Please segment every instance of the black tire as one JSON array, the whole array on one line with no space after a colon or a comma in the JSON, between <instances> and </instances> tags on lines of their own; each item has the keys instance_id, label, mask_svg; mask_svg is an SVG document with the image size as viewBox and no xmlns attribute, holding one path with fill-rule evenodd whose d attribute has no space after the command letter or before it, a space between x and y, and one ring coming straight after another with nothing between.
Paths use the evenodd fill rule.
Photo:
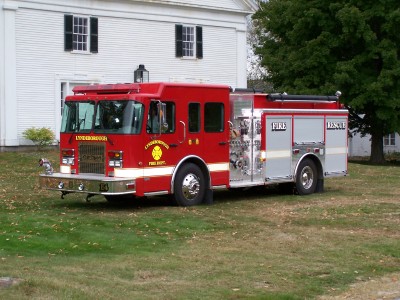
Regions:
<instances>
[{"instance_id":1,"label":"black tire","mask_svg":"<svg viewBox=\"0 0 400 300\"><path fill-rule=\"evenodd\" d=\"M201 204L204 200L205 192L206 188L206 184L204 175L198 166L192 163L187 163L189 164L185 164L179 169L174 182L174 199L177 205L184 206L190 206L197 205Z\"/></svg>"},{"instance_id":2,"label":"black tire","mask_svg":"<svg viewBox=\"0 0 400 300\"><path fill-rule=\"evenodd\" d=\"M297 172L296 177L296 188L299 195L306 195L314 193L316 189L318 176L316 167L314 162L310 159L307 158L300 162Z\"/></svg>"}]
</instances>

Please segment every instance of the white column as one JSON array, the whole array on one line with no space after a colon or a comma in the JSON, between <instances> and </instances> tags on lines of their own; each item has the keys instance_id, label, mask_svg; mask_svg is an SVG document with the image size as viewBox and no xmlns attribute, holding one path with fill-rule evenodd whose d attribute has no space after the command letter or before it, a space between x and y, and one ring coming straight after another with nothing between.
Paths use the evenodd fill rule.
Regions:
<instances>
[{"instance_id":1,"label":"white column","mask_svg":"<svg viewBox=\"0 0 400 300\"><path fill-rule=\"evenodd\" d=\"M4 82L5 78L4 59L4 51L5 49L4 44L5 46L4 39L4 12L3 7L4 1L0 0L0 147L5 145L5 141L4 143L5 137L5 131L3 123L4 123L5 115L4 107L5 105Z\"/></svg>"},{"instance_id":2,"label":"white column","mask_svg":"<svg viewBox=\"0 0 400 300\"><path fill-rule=\"evenodd\" d=\"M246 42L247 44L246 37L246 29L244 28L239 28L236 30L237 40L237 84L236 82L238 88L247 88L247 51Z\"/></svg>"},{"instance_id":3,"label":"white column","mask_svg":"<svg viewBox=\"0 0 400 300\"><path fill-rule=\"evenodd\" d=\"M0 126L0 142L2 146L18 146L17 128L18 122L17 107L16 60L16 36L15 19L18 6L11 4L5 4L2 6L3 22L2 26L4 34L0 36L2 40L4 47L1 64L0 87L0 111L1 115Z\"/></svg>"}]
</instances>

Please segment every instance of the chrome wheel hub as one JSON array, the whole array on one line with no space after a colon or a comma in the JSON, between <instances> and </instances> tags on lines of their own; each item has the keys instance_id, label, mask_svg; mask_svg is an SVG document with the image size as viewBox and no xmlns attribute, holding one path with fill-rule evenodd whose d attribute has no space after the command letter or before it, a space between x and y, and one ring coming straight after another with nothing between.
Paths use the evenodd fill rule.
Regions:
<instances>
[{"instance_id":1,"label":"chrome wheel hub","mask_svg":"<svg viewBox=\"0 0 400 300\"><path fill-rule=\"evenodd\" d=\"M301 183L304 188L304 189L308 189L312 186L314 179L314 175L311 167L307 166L305 167L304 167L301 173Z\"/></svg>"},{"instance_id":2,"label":"chrome wheel hub","mask_svg":"<svg viewBox=\"0 0 400 300\"><path fill-rule=\"evenodd\" d=\"M182 183L182 191L184 196L187 200L191 200L195 198L199 193L200 189L200 184L199 177L191 173L187 175L186 175Z\"/></svg>"}]
</instances>

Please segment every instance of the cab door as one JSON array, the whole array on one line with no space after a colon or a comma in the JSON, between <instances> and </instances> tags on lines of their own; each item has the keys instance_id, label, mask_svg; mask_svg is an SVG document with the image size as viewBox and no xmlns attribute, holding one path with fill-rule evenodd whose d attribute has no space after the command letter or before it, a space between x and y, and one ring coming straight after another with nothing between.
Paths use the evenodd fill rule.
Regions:
<instances>
[{"instance_id":1,"label":"cab door","mask_svg":"<svg viewBox=\"0 0 400 300\"><path fill-rule=\"evenodd\" d=\"M190 101L186 107L183 108L187 110L187 118L182 121L181 125L182 127L184 123L186 128L182 128L185 130L183 141L184 139L183 147L188 155L192 155L200 157L204 157L205 139L204 141L201 125L201 113L203 109L201 103L197 101Z\"/></svg>"},{"instance_id":2,"label":"cab door","mask_svg":"<svg viewBox=\"0 0 400 300\"><path fill-rule=\"evenodd\" d=\"M211 175L211 184L214 186L227 185L229 181L229 128L228 118L229 108L226 102L212 102L205 102L203 105L203 112L202 116L203 126L203 137L204 157Z\"/></svg>"},{"instance_id":3,"label":"cab door","mask_svg":"<svg viewBox=\"0 0 400 300\"><path fill-rule=\"evenodd\" d=\"M145 195L166 194L171 192L171 186L172 174L180 156L181 148L180 133L181 129L177 123L177 106L175 101L152 99L146 109L147 113L146 128L144 136L144 158L143 160L144 174L143 173Z\"/></svg>"}]
</instances>

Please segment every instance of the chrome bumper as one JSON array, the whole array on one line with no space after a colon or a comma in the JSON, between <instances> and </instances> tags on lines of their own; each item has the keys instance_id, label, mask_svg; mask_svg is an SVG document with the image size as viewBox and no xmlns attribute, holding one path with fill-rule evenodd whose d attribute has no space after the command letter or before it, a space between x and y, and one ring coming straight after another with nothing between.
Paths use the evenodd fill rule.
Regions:
<instances>
[{"instance_id":1,"label":"chrome bumper","mask_svg":"<svg viewBox=\"0 0 400 300\"><path fill-rule=\"evenodd\" d=\"M78 175L58 173L54 173L51 175L41 174L39 178L39 184L42 189L55 190L66 193L74 192L91 194L112 195L135 194L136 191L135 178L123 178L107 177L99 175L91 174Z\"/></svg>"}]
</instances>

